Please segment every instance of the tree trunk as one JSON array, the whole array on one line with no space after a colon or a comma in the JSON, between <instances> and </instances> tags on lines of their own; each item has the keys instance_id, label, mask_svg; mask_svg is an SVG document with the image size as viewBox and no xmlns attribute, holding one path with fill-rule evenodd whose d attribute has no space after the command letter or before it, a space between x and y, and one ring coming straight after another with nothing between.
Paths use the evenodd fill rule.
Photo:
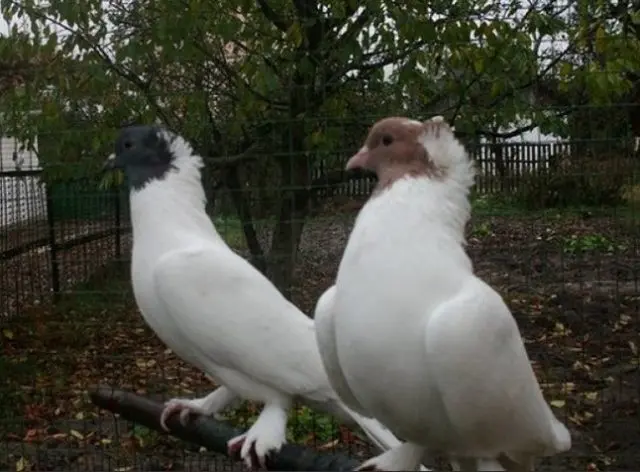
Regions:
<instances>
[{"instance_id":1,"label":"tree trunk","mask_svg":"<svg viewBox=\"0 0 640 472\"><path fill-rule=\"evenodd\" d=\"M287 298L291 298L291 290L294 278L293 276L296 262L296 258L308 209L309 191L290 191L282 199L278 219L274 231L270 253L270 279Z\"/></svg>"},{"instance_id":2,"label":"tree trunk","mask_svg":"<svg viewBox=\"0 0 640 472\"><path fill-rule=\"evenodd\" d=\"M304 155L304 126L293 123L289 143L289 155L279 160L283 185L287 187L280 200L280 206L273 235L270 253L270 271L271 280L286 297L290 298L297 253L305 221L308 214L310 193L308 188L309 168L308 161Z\"/></svg>"},{"instance_id":3,"label":"tree trunk","mask_svg":"<svg viewBox=\"0 0 640 472\"><path fill-rule=\"evenodd\" d=\"M230 192L230 196L241 222L243 231L251 257L250 262L261 272L266 275L267 271L267 265L263 250L258 239L253 220L250 204L245 195L238 175L238 170L235 165L226 170L225 181Z\"/></svg>"}]
</instances>

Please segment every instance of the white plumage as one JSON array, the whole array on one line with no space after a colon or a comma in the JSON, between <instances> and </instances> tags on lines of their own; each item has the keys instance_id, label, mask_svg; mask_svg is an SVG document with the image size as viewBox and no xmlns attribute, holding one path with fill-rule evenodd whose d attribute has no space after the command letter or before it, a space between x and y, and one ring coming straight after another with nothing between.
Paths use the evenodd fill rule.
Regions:
<instances>
[{"instance_id":1,"label":"white plumage","mask_svg":"<svg viewBox=\"0 0 640 472\"><path fill-rule=\"evenodd\" d=\"M380 186L359 213L340 264L336 282L317 302L315 317L317 342L331 383L340 397L351 409L378 419L407 442L364 463L361 468L383 470L414 470L425 455L442 454L464 470L530 470L535 458L568 450L572 442L568 431L553 415L539 388L515 320L499 294L474 275L471 262L464 250L464 227L471 211L467 195L475 174L467 153L441 118L422 123L400 118L390 118L376 123L361 150L351 160L347 167L363 167L377 172Z\"/></svg>"},{"instance_id":2,"label":"white plumage","mask_svg":"<svg viewBox=\"0 0 640 472\"><path fill-rule=\"evenodd\" d=\"M131 217L133 230L132 281L136 301L145 320L163 342L181 358L202 370L222 386L206 397L198 399L173 399L167 403L163 423L168 415L180 409L183 421L190 410L212 415L240 398L265 403L262 412L247 433L230 441L229 448L241 448L241 457L250 465L252 446L261 465L269 452L278 450L285 442L287 412L296 397L362 427L368 436L383 450L400 444L390 432L375 420L359 416L344 407L329 384L315 341L313 322L284 297L271 282L225 244L205 211L205 196L200 179L201 160L184 140L160 128L143 126L125 130L119 139L110 165L124 168L131 186Z\"/></svg>"}]
</instances>

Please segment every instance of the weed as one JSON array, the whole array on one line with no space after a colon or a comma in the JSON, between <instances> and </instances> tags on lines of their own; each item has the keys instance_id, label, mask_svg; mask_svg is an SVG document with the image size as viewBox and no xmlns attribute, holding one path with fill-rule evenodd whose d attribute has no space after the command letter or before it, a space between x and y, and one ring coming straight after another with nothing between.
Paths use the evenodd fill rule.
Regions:
<instances>
[{"instance_id":1,"label":"weed","mask_svg":"<svg viewBox=\"0 0 640 472\"><path fill-rule=\"evenodd\" d=\"M580 236L574 235L568 238L565 238L563 244L563 249L566 254L576 255L576 254L596 252L604 252L609 253L626 249L624 245L616 244L605 236L596 234Z\"/></svg>"},{"instance_id":2,"label":"weed","mask_svg":"<svg viewBox=\"0 0 640 472\"><path fill-rule=\"evenodd\" d=\"M141 448L148 447L154 447L159 441L161 436L159 432L150 429L142 425L134 424L130 433L131 438L135 440Z\"/></svg>"},{"instance_id":3,"label":"weed","mask_svg":"<svg viewBox=\"0 0 640 472\"><path fill-rule=\"evenodd\" d=\"M490 236L494 234L493 229L491 223L485 221L478 224L473 225L471 232L471 236L477 238L485 238Z\"/></svg>"},{"instance_id":4,"label":"weed","mask_svg":"<svg viewBox=\"0 0 640 472\"><path fill-rule=\"evenodd\" d=\"M338 424L331 416L315 412L306 406L301 407L290 410L289 415L288 432L287 436L289 441L294 442L303 443L308 442L310 438L322 443L326 443L337 437L338 431Z\"/></svg>"},{"instance_id":5,"label":"weed","mask_svg":"<svg viewBox=\"0 0 640 472\"><path fill-rule=\"evenodd\" d=\"M247 247L242 225L238 218L228 217L218 217L214 219L214 224L218 232L225 241L231 248L241 250Z\"/></svg>"}]
</instances>

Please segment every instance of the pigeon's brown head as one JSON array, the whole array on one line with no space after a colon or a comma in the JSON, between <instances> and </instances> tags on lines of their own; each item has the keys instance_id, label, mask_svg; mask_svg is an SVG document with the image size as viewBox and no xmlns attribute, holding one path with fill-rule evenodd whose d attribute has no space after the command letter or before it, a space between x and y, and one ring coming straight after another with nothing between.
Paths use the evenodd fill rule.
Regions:
<instances>
[{"instance_id":1,"label":"pigeon's brown head","mask_svg":"<svg viewBox=\"0 0 640 472\"><path fill-rule=\"evenodd\" d=\"M346 166L347 170L358 168L376 173L379 180L379 185L383 187L389 185L394 181L407 175L417 177L421 176L438 178L443 175L444 168L434 155L430 154L426 146L425 137L438 139L447 135L454 139L451 127L439 116L423 122L403 117L388 117L377 122L372 126L364 143L360 150L350 158Z\"/></svg>"}]
</instances>

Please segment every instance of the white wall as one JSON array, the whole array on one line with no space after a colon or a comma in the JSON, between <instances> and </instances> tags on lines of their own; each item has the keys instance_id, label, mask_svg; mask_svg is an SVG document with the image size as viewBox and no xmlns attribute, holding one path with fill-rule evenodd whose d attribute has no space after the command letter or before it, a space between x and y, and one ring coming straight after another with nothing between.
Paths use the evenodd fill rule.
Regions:
<instances>
[{"instance_id":1,"label":"white wall","mask_svg":"<svg viewBox=\"0 0 640 472\"><path fill-rule=\"evenodd\" d=\"M11 137L0 137L0 227L4 227L46 218L46 198L44 188L38 176L23 176L15 175L15 171L26 170L36 170L41 168L35 151L21 150L21 144ZM37 142L33 145L37 150Z\"/></svg>"}]
</instances>

